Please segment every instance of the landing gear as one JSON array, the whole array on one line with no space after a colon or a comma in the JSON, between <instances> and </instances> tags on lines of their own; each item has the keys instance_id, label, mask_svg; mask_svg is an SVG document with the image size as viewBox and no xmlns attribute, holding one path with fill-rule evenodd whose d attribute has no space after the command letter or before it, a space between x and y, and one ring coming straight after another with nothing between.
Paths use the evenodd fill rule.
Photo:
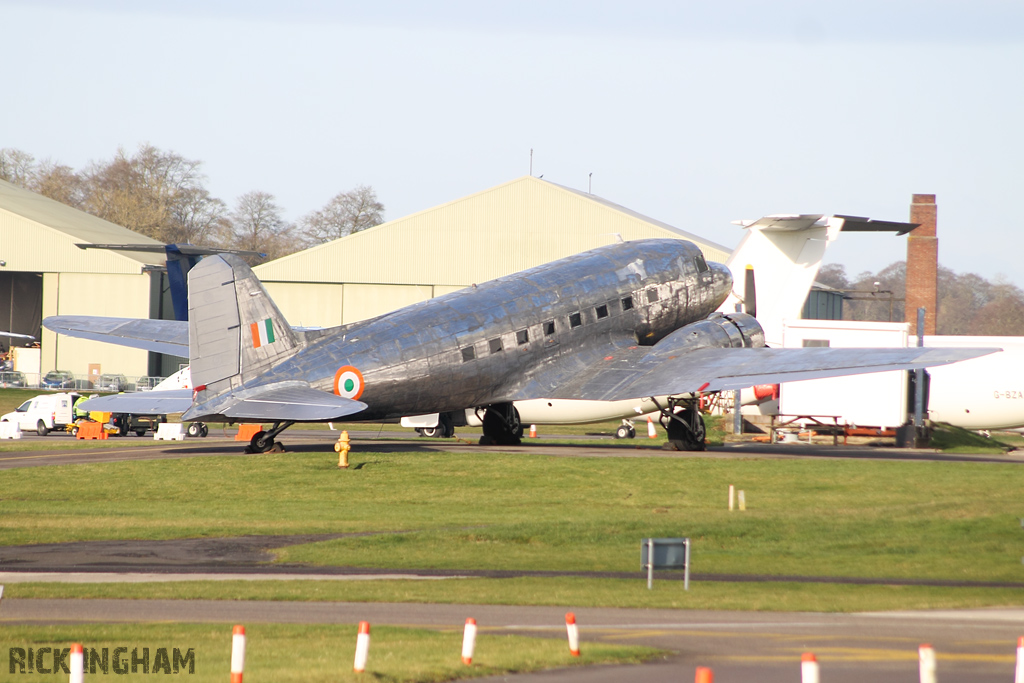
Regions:
<instances>
[{"instance_id":1,"label":"landing gear","mask_svg":"<svg viewBox=\"0 0 1024 683\"><path fill-rule=\"evenodd\" d=\"M482 417L483 435L479 440L480 445L520 445L523 430L519 414L512 402L488 405Z\"/></svg>"},{"instance_id":2,"label":"landing gear","mask_svg":"<svg viewBox=\"0 0 1024 683\"><path fill-rule=\"evenodd\" d=\"M672 450L687 451L704 451L706 431L704 422L699 409L699 400L694 398L680 399L669 397L667 407L659 407L661 414L659 421L668 433L668 441L665 447Z\"/></svg>"},{"instance_id":3,"label":"landing gear","mask_svg":"<svg viewBox=\"0 0 1024 683\"><path fill-rule=\"evenodd\" d=\"M454 434L454 423L449 413L441 413L438 418L438 424L434 427L426 427L416 428L416 430L421 436L435 438L451 438Z\"/></svg>"},{"instance_id":4,"label":"landing gear","mask_svg":"<svg viewBox=\"0 0 1024 683\"><path fill-rule=\"evenodd\" d=\"M208 434L208 427L205 423L199 422L193 422L188 425L187 432L188 436L193 437L206 437Z\"/></svg>"},{"instance_id":5,"label":"landing gear","mask_svg":"<svg viewBox=\"0 0 1024 683\"><path fill-rule=\"evenodd\" d=\"M264 453L272 451L279 452L284 452L283 446L279 443L275 442L275 437L294 423L294 421L286 421L282 422L276 422L270 430L257 432L252 438L249 445L246 450L247 453Z\"/></svg>"},{"instance_id":6,"label":"landing gear","mask_svg":"<svg viewBox=\"0 0 1024 683\"><path fill-rule=\"evenodd\" d=\"M634 438L636 434L634 426L628 420L623 420L623 424L618 427L615 433L615 438L619 439Z\"/></svg>"}]
</instances>

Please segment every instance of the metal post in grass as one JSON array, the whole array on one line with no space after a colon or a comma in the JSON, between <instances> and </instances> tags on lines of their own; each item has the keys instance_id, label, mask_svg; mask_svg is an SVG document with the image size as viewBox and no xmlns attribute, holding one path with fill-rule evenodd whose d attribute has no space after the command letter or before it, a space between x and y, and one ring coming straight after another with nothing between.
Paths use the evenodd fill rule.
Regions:
<instances>
[{"instance_id":1,"label":"metal post in grass","mask_svg":"<svg viewBox=\"0 0 1024 683\"><path fill-rule=\"evenodd\" d=\"M647 570L647 584L649 591L653 586L653 569L682 569L684 573L684 591L689 589L690 543L690 538L644 538L641 543L641 554L642 568Z\"/></svg>"},{"instance_id":2,"label":"metal post in grass","mask_svg":"<svg viewBox=\"0 0 1024 683\"><path fill-rule=\"evenodd\" d=\"M914 447L918 446L917 441L920 436L923 425L924 401L924 369L915 369L915 406L914 423L916 435ZM917 311L917 347L924 347L925 307L920 307Z\"/></svg>"},{"instance_id":3,"label":"metal post in grass","mask_svg":"<svg viewBox=\"0 0 1024 683\"><path fill-rule=\"evenodd\" d=\"M654 538L647 538L648 547L647 558L648 558L647 569L647 584L648 590L651 590L653 585L654 550Z\"/></svg>"}]
</instances>

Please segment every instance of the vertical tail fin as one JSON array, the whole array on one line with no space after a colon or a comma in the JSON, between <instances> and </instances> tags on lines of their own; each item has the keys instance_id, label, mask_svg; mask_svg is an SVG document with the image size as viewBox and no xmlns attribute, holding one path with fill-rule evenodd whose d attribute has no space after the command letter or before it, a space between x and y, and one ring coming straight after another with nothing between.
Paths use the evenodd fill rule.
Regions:
<instances>
[{"instance_id":1,"label":"vertical tail fin","mask_svg":"<svg viewBox=\"0 0 1024 683\"><path fill-rule=\"evenodd\" d=\"M230 253L205 258L189 272L189 337L192 386L207 386L227 380L234 386L265 371L281 360L295 353L302 344L255 275L242 259Z\"/></svg>"},{"instance_id":2,"label":"vertical tail fin","mask_svg":"<svg viewBox=\"0 0 1024 683\"><path fill-rule=\"evenodd\" d=\"M781 344L782 320L800 318L805 301L817 275L827 248L843 232L892 232L903 236L916 225L844 215L785 215L769 216L753 221L735 221L748 231L727 262L736 283L749 281L744 271L752 267L751 282L756 276L757 288L757 317L765 332L766 341L771 345ZM744 305L748 312L754 301L744 302L744 296L734 291L719 310L726 313L733 312L737 304Z\"/></svg>"}]
</instances>

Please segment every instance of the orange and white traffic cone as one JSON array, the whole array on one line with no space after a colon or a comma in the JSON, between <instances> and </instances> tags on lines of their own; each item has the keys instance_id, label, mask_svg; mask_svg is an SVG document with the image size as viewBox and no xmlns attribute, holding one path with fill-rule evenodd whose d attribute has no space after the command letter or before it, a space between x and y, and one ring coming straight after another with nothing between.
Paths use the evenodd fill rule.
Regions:
<instances>
[{"instance_id":1,"label":"orange and white traffic cone","mask_svg":"<svg viewBox=\"0 0 1024 683\"><path fill-rule=\"evenodd\" d=\"M531 424L530 426L529 433L529 437L532 438L538 438L537 432L537 428L535 424Z\"/></svg>"},{"instance_id":2,"label":"orange and white traffic cone","mask_svg":"<svg viewBox=\"0 0 1024 683\"><path fill-rule=\"evenodd\" d=\"M79 643L72 643L70 651L70 658L69 662L70 672L69 683L83 683L84 675L84 658L82 645Z\"/></svg>"},{"instance_id":3,"label":"orange and white traffic cone","mask_svg":"<svg viewBox=\"0 0 1024 683\"><path fill-rule=\"evenodd\" d=\"M574 657L580 657L578 629L574 613L570 612L565 617L570 654Z\"/></svg>"},{"instance_id":4,"label":"orange and white traffic cone","mask_svg":"<svg viewBox=\"0 0 1024 683\"><path fill-rule=\"evenodd\" d=\"M803 653L801 659L801 669L802 683L820 683L820 673L819 666L813 653Z\"/></svg>"},{"instance_id":5,"label":"orange and white traffic cone","mask_svg":"<svg viewBox=\"0 0 1024 683\"><path fill-rule=\"evenodd\" d=\"M357 673L361 673L365 671L368 657L368 651L370 643L370 627L369 623L365 621L360 621L359 626L353 671Z\"/></svg>"},{"instance_id":6,"label":"orange and white traffic cone","mask_svg":"<svg viewBox=\"0 0 1024 683\"><path fill-rule=\"evenodd\" d=\"M1014 683L1024 683L1024 636L1018 638L1016 667Z\"/></svg>"},{"instance_id":7,"label":"orange and white traffic cone","mask_svg":"<svg viewBox=\"0 0 1024 683\"><path fill-rule=\"evenodd\" d=\"M231 683L242 683L243 677L246 641L245 630L244 625L235 625L233 629L231 660Z\"/></svg>"},{"instance_id":8,"label":"orange and white traffic cone","mask_svg":"<svg viewBox=\"0 0 1024 683\"><path fill-rule=\"evenodd\" d=\"M652 439L657 438L657 432L653 421L651 416L647 416L648 430L648 437Z\"/></svg>"},{"instance_id":9,"label":"orange and white traffic cone","mask_svg":"<svg viewBox=\"0 0 1024 683\"><path fill-rule=\"evenodd\" d=\"M695 683L713 683L714 677L712 669L708 667L697 667L695 674Z\"/></svg>"},{"instance_id":10,"label":"orange and white traffic cone","mask_svg":"<svg viewBox=\"0 0 1024 683\"><path fill-rule=\"evenodd\" d=\"M471 618L467 618L465 623L464 636L462 648L462 662L466 665L471 665L475 647L475 642L477 631L477 625L475 619Z\"/></svg>"},{"instance_id":11,"label":"orange and white traffic cone","mask_svg":"<svg viewBox=\"0 0 1024 683\"><path fill-rule=\"evenodd\" d=\"M936 659L935 652L930 644L922 644L919 648L919 676L920 683L936 683Z\"/></svg>"}]
</instances>

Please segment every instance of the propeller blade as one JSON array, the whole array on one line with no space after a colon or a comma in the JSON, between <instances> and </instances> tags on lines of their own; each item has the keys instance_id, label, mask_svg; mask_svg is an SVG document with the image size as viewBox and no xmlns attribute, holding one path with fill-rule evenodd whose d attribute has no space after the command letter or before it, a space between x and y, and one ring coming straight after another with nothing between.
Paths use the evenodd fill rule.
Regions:
<instances>
[{"instance_id":1,"label":"propeller blade","mask_svg":"<svg viewBox=\"0 0 1024 683\"><path fill-rule=\"evenodd\" d=\"M745 272L744 302L745 312L750 315L756 317L756 290L754 270L752 265L747 265Z\"/></svg>"}]
</instances>

